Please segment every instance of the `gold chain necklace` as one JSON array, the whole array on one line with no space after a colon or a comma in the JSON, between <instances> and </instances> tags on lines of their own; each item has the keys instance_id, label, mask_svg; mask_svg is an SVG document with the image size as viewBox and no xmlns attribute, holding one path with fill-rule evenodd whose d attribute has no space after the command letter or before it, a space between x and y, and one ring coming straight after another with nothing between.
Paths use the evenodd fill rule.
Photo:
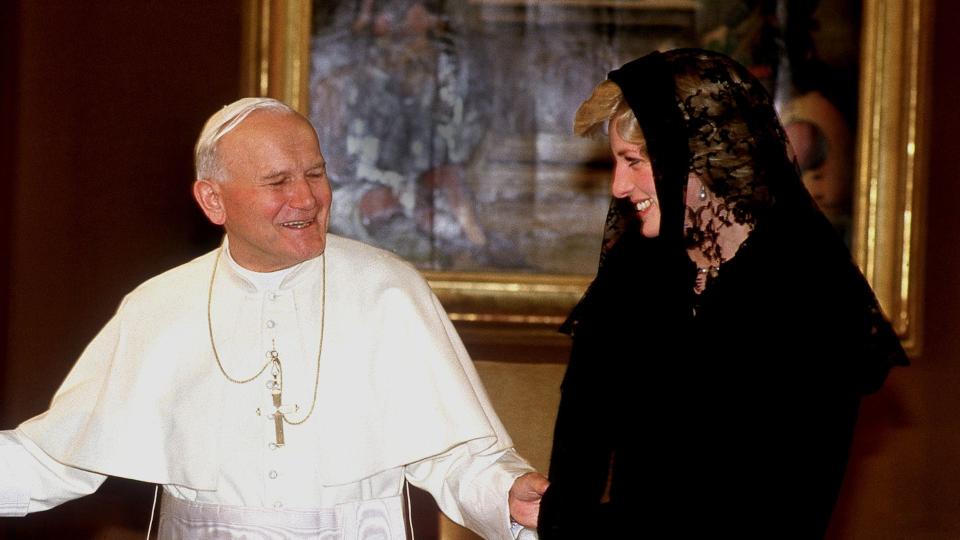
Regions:
<instances>
[{"instance_id":1,"label":"gold chain necklace","mask_svg":"<svg viewBox=\"0 0 960 540\"><path fill-rule=\"evenodd\" d=\"M277 446L282 446L284 442L282 421L292 425L300 425L307 421L314 412L318 390L320 365L323 347L325 323L326 269L326 254L322 253L322 287L320 333L315 381L311 406L308 412L302 419L294 421L287 418L286 413L281 411L282 375L282 365L275 347L269 352L270 358L253 376L243 379L233 378L225 369L219 355L215 342L212 323L212 299L214 283L222 252L222 247L217 253L214 263L208 290L207 312L208 332L213 355L221 372L228 381L238 384L243 384L256 380L270 365L274 366L273 374L274 378L270 386L273 396L274 405L277 409L273 416L276 423Z\"/></svg>"}]
</instances>

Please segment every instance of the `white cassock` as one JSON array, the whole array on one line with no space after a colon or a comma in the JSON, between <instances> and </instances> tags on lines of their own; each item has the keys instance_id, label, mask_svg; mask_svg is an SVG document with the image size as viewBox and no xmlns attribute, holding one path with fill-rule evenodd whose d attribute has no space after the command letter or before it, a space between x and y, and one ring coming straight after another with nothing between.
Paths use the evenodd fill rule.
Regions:
<instances>
[{"instance_id":1,"label":"white cassock","mask_svg":"<svg viewBox=\"0 0 960 540\"><path fill-rule=\"evenodd\" d=\"M507 494L515 478L533 469L512 450L512 442L492 408L471 361L436 297L416 270L388 252L329 234L325 253L271 279L246 272L227 256L221 256L211 294L210 282L218 252L214 251L145 282L125 298L115 316L89 345L52 400L50 410L0 435L0 515L18 515L41 510L96 490L107 474L164 485L166 516L160 521L168 537L232 537L230 519L242 520L245 527L263 527L263 536L278 526L280 537L295 537L282 520L301 520L314 530L304 536L338 538L404 538L401 494L405 479L431 493L448 516L490 539L511 538ZM283 424L284 445L277 445L270 367L247 384L229 382L223 371L238 381L251 377L267 363L270 350L276 350L282 364L282 404L292 422L304 419L316 394L314 413L302 425ZM218 367L211 344L211 333L224 369ZM205 529L191 530L206 519Z\"/></svg>"}]
</instances>

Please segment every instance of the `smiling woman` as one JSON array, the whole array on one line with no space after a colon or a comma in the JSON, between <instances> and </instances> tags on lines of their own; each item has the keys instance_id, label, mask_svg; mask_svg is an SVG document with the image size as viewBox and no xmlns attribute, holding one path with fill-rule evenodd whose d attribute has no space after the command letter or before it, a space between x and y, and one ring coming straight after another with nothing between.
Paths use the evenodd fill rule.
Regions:
<instances>
[{"instance_id":1,"label":"smiling woman","mask_svg":"<svg viewBox=\"0 0 960 540\"><path fill-rule=\"evenodd\" d=\"M597 276L563 328L573 337L573 351L563 383L550 466L551 484L542 501L539 530L544 540L596 537L640 537L665 530L678 537L730 534L752 538L783 530L800 539L824 536L841 484L861 395L878 390L891 367L908 363L897 338L839 237L806 191L787 151L787 141L770 98L758 79L727 56L699 49L675 49L639 58L608 74L645 138L646 156L619 135L618 107L612 107L610 135L615 167L607 231Z\"/></svg>"},{"instance_id":2,"label":"smiling woman","mask_svg":"<svg viewBox=\"0 0 960 540\"><path fill-rule=\"evenodd\" d=\"M641 233L647 237L657 237L660 229L660 211L655 188L652 168L643 145L625 141L620 134L620 129L616 120L611 120L611 127L609 131L610 145L614 160L614 166L611 190L614 198L626 200L635 207L638 218L641 222Z\"/></svg>"},{"instance_id":3,"label":"smiling woman","mask_svg":"<svg viewBox=\"0 0 960 540\"><path fill-rule=\"evenodd\" d=\"M197 180L194 186L195 197L210 221L226 228L231 254L242 267L261 273L287 268L323 253L331 198L331 191L315 130L308 120L276 101L266 98L251 98L239 101L211 119L205 127L197 148Z\"/></svg>"}]
</instances>

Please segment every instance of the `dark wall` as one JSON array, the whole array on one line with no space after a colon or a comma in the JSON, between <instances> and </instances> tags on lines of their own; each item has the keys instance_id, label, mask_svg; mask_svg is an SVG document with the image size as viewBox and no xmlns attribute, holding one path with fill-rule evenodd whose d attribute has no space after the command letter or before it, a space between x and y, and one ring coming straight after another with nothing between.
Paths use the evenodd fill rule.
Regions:
<instances>
[{"instance_id":1,"label":"dark wall","mask_svg":"<svg viewBox=\"0 0 960 540\"><path fill-rule=\"evenodd\" d=\"M936 0L932 28L924 28L921 33L932 42L932 55L928 146L927 205L925 219L927 255L920 271L925 288L923 315L923 351L910 368L895 370L883 390L864 401L852 460L831 539L868 538L872 540L915 539L960 539L960 378L960 252L958 245L960 194L960 131L960 108L956 107L960 90L960 75L955 52L960 49L960 35L954 25L960 14L960 5L950 0Z\"/></svg>"},{"instance_id":2,"label":"dark wall","mask_svg":"<svg viewBox=\"0 0 960 540\"><path fill-rule=\"evenodd\" d=\"M16 79L12 74L16 73L18 60L17 49L18 26L16 4L12 2L0 3L0 255L7 264L0 264L0 294L4 299L9 298L10 241L12 237L10 224L13 205L16 174L16 138L14 134L16 130L16 104L15 97ZM0 356L0 385L0 389L5 388L6 362L6 349L8 340L9 320L9 301L0 300ZM0 420L2 420L2 406L0 406Z\"/></svg>"},{"instance_id":3,"label":"dark wall","mask_svg":"<svg viewBox=\"0 0 960 540\"><path fill-rule=\"evenodd\" d=\"M0 427L8 428L42 410L84 345L115 310L123 294L143 279L198 254L219 240L219 233L205 224L191 199L192 146L205 118L219 107L240 96L241 4L238 0L193 1L99 0L95 2L22 0L0 2L0 83L3 91L0 106L0 179L0 254L6 262L0 274L4 302L0 303ZM122 538L127 531L141 537L148 518L152 487L110 480L96 496L21 520L0 519L0 538L85 538L100 533Z\"/></svg>"},{"instance_id":4,"label":"dark wall","mask_svg":"<svg viewBox=\"0 0 960 540\"><path fill-rule=\"evenodd\" d=\"M50 395L86 342L114 311L123 293L146 277L198 253L214 234L195 209L189 190L192 177L192 145L207 115L240 94L241 4L235 1L157 2L120 0L87 2L20 1L15 19L19 26L15 46L18 64L12 82L15 102L13 166L17 168L8 187L14 193L7 213L10 288L6 380L2 401L3 420L8 423L42 411Z\"/></svg>"},{"instance_id":5,"label":"dark wall","mask_svg":"<svg viewBox=\"0 0 960 540\"><path fill-rule=\"evenodd\" d=\"M923 363L917 366L922 373L921 393L925 403L926 421L929 427L921 444L922 454L916 464L924 469L916 494L926 514L925 525L944 533L942 538L960 538L960 252L958 238L960 230L960 135L960 108L956 105L960 90L960 65L957 61L957 53L960 49L960 35L954 23L960 18L960 4L949 0L939 0L936 5L932 98L927 236L925 330L926 346Z\"/></svg>"}]
</instances>

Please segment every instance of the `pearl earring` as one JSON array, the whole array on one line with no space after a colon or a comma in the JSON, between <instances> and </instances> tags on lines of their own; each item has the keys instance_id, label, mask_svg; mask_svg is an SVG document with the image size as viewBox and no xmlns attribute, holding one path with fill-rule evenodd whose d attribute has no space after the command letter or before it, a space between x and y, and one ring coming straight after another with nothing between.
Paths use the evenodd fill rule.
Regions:
<instances>
[{"instance_id":1,"label":"pearl earring","mask_svg":"<svg viewBox=\"0 0 960 540\"><path fill-rule=\"evenodd\" d=\"M699 199L700 201L704 201L707 199L707 195L704 184L701 184L699 190Z\"/></svg>"}]
</instances>

